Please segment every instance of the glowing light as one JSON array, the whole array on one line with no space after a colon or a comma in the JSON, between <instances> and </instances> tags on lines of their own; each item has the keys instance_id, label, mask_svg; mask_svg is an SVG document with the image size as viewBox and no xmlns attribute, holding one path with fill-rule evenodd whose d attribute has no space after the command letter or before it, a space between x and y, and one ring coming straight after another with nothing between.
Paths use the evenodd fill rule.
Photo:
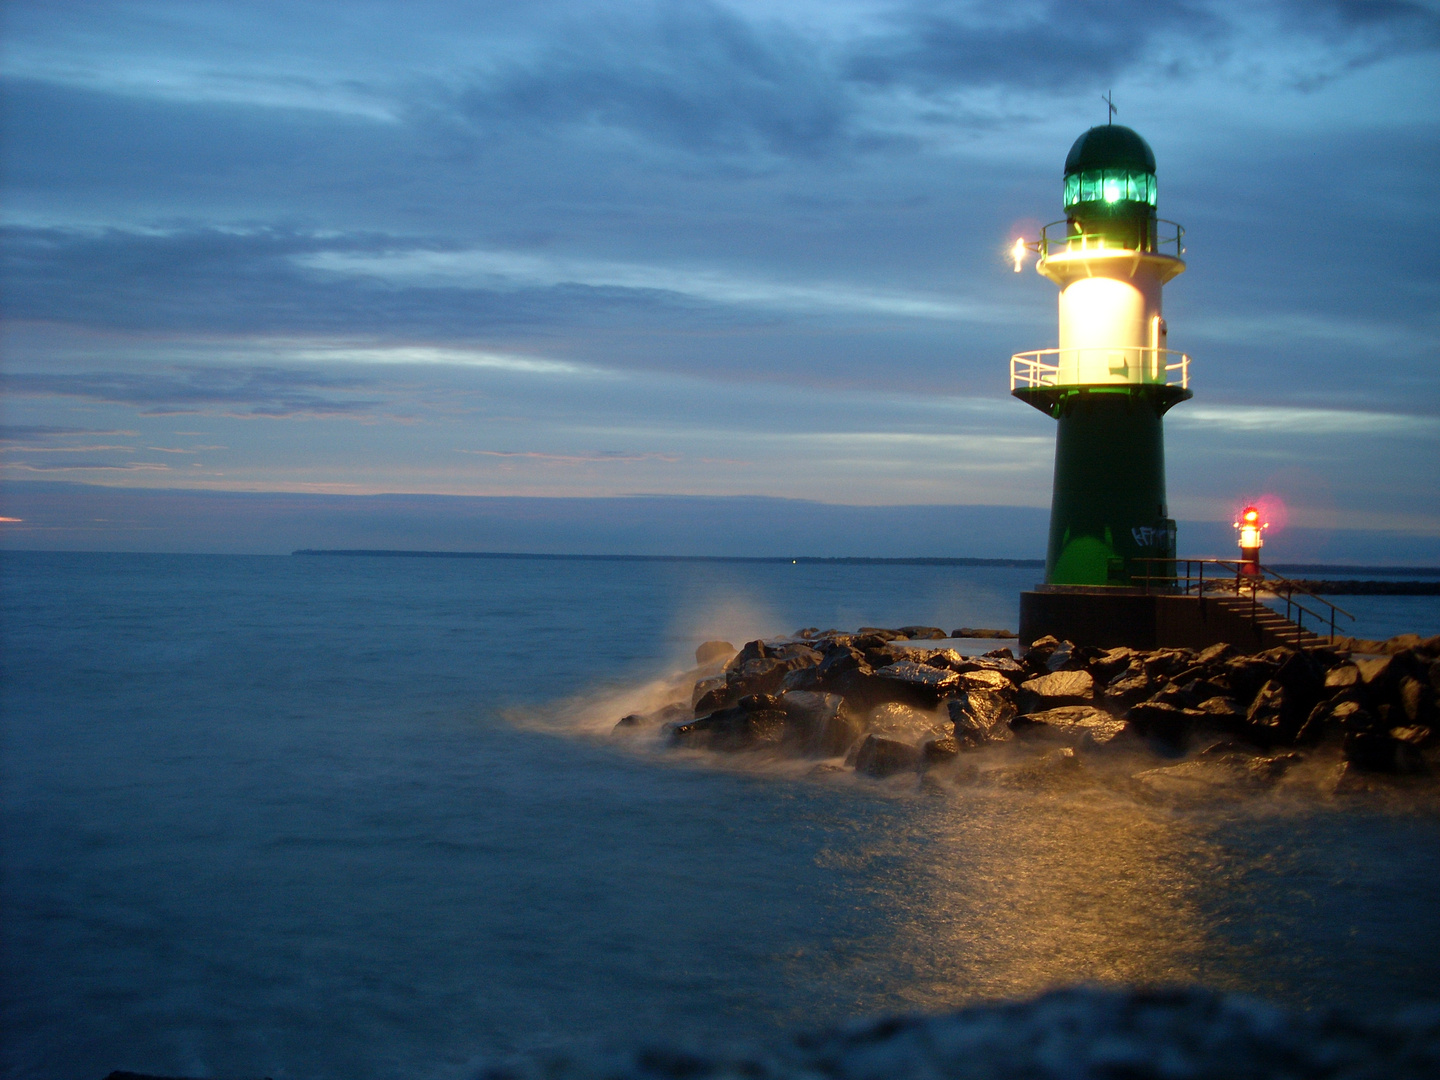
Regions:
<instances>
[{"instance_id":1,"label":"glowing light","mask_svg":"<svg viewBox=\"0 0 1440 1080\"><path fill-rule=\"evenodd\" d=\"M1106 179L1103 184L1104 194L1104 198L1106 202L1115 202L1121 198L1120 185L1118 179Z\"/></svg>"},{"instance_id":2,"label":"glowing light","mask_svg":"<svg viewBox=\"0 0 1440 1080\"><path fill-rule=\"evenodd\" d=\"M1263 530L1269 527L1269 521L1263 521L1259 507L1247 506L1243 510L1238 521L1234 522L1234 526L1238 531L1239 546L1248 558L1254 558L1263 544Z\"/></svg>"},{"instance_id":3,"label":"glowing light","mask_svg":"<svg viewBox=\"0 0 1440 1080\"><path fill-rule=\"evenodd\" d=\"M1026 245L1023 238L1017 238L1011 250L1011 256L1014 262L1014 272L1018 273L1021 272L1023 263L1026 253Z\"/></svg>"}]
</instances>

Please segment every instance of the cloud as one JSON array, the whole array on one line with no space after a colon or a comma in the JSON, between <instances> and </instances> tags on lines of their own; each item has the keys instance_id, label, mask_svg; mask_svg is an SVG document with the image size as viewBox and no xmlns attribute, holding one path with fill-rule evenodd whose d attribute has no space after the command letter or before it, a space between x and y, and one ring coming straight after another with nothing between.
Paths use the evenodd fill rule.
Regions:
<instances>
[{"instance_id":1,"label":"cloud","mask_svg":"<svg viewBox=\"0 0 1440 1080\"><path fill-rule=\"evenodd\" d=\"M564 465L605 464L623 464L647 461L677 462L681 460L681 455L654 452L630 453L618 451L603 451L587 454L558 454L530 451L507 451L459 449L459 453L510 459L520 459Z\"/></svg>"},{"instance_id":2,"label":"cloud","mask_svg":"<svg viewBox=\"0 0 1440 1080\"><path fill-rule=\"evenodd\" d=\"M849 76L858 81L879 86L907 86L925 92L994 86L1057 89L1102 84L1142 61L1161 70L1181 53L1220 39L1227 29L1225 21L1203 5L1170 0L1051 0L1004 5L905 4L887 18L888 32L874 36L855 49L846 65Z\"/></svg>"},{"instance_id":3,"label":"cloud","mask_svg":"<svg viewBox=\"0 0 1440 1080\"><path fill-rule=\"evenodd\" d=\"M240 417L354 416L372 413L379 399L336 396L340 393L372 388L369 381L359 377L322 372L260 367L236 368L199 367L155 373L115 372L89 372L69 374L11 373L0 377L0 384L8 395L70 397L137 407L146 415L209 413Z\"/></svg>"}]
</instances>

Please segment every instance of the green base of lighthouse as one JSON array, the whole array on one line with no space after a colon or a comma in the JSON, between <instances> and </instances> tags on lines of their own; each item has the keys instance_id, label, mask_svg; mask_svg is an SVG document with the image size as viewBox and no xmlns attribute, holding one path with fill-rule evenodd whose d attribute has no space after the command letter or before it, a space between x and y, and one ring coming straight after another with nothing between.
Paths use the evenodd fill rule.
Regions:
<instances>
[{"instance_id":1,"label":"green base of lighthouse","mask_svg":"<svg viewBox=\"0 0 1440 1080\"><path fill-rule=\"evenodd\" d=\"M1016 388L1012 394L1058 420L1052 506L1045 580L1048 585L1127 587L1166 571L1136 560L1147 558L1174 559L1176 547L1175 523L1167 513L1162 417L1169 408L1193 395L1184 387L1160 384L1110 384L1106 385Z\"/></svg>"}]
</instances>

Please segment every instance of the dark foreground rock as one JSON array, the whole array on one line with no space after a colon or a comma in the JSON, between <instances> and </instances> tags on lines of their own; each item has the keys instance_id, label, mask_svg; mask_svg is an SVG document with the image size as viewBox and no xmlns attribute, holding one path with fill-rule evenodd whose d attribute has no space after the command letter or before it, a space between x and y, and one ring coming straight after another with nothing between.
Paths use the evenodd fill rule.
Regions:
<instances>
[{"instance_id":1,"label":"dark foreground rock","mask_svg":"<svg viewBox=\"0 0 1440 1080\"><path fill-rule=\"evenodd\" d=\"M1422 1080L1440 1076L1440 1005L1421 1005L1384 1016L1358 1017L1327 1010L1304 1014L1248 998L1202 990L1139 990L1079 988L1055 991L1027 1001L977 1006L949 1014L898 1017L850 1024L753 1051L710 1054L654 1045L602 1060L559 1059L516 1061L481 1072L482 1080L740 1080L1132 1080Z\"/></svg>"}]
</instances>

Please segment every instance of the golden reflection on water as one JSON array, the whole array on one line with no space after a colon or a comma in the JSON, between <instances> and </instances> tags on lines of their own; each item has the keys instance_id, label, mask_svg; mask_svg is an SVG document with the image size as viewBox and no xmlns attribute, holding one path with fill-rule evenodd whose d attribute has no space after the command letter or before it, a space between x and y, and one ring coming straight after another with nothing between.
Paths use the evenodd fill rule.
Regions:
<instances>
[{"instance_id":1,"label":"golden reflection on water","mask_svg":"<svg viewBox=\"0 0 1440 1080\"><path fill-rule=\"evenodd\" d=\"M924 843L906 842L904 858L885 859L890 868L867 903L896 916L873 940L837 949L837 977L858 992L853 1003L862 1010L874 1009L878 995L888 1007L935 1009L993 998L1014 998L1077 982L1164 984L1204 982L1213 987L1236 988L1224 957L1236 947L1218 935L1196 901L1199 894L1225 888L1225 853L1182 815L1104 789L1024 792L983 788L955 793L926 815ZM910 972L897 982L896 970Z\"/></svg>"}]
</instances>

